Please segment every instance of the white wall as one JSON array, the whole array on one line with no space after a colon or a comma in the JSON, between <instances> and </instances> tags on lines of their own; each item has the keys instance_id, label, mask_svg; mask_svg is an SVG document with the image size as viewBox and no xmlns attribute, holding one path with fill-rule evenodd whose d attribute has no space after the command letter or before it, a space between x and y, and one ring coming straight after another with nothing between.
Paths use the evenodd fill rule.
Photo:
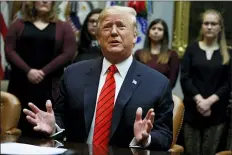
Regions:
<instances>
[{"instance_id":1,"label":"white wall","mask_svg":"<svg viewBox=\"0 0 232 155\"><path fill-rule=\"evenodd\" d=\"M169 30L169 38L170 40L169 45L171 48L172 37L173 27L173 23L174 7L174 1L153 1L153 14L149 16L148 15L148 19L149 23L153 20L157 18L161 18L162 19L167 23Z\"/></svg>"}]
</instances>

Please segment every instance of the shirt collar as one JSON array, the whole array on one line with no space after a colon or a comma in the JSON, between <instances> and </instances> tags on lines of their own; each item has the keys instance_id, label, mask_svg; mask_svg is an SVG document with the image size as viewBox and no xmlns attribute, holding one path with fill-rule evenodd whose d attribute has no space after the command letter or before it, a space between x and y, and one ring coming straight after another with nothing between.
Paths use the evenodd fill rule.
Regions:
<instances>
[{"instance_id":1,"label":"shirt collar","mask_svg":"<svg viewBox=\"0 0 232 155\"><path fill-rule=\"evenodd\" d=\"M117 67L119 73L122 78L126 78L125 77L131 65L133 60L133 56L132 55L125 60L117 64L114 65ZM113 64L110 62L104 57L102 65L102 70L101 74L103 75L107 73L108 68Z\"/></svg>"}]
</instances>

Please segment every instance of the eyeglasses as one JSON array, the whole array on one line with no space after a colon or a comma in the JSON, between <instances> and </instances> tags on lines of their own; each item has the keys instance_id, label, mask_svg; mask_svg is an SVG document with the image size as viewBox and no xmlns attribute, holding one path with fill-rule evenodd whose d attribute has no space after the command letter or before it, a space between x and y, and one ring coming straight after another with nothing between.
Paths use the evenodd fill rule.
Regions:
<instances>
[{"instance_id":1,"label":"eyeglasses","mask_svg":"<svg viewBox=\"0 0 232 155\"><path fill-rule=\"evenodd\" d=\"M98 21L93 19L90 19L88 22L92 24L97 24Z\"/></svg>"}]
</instances>

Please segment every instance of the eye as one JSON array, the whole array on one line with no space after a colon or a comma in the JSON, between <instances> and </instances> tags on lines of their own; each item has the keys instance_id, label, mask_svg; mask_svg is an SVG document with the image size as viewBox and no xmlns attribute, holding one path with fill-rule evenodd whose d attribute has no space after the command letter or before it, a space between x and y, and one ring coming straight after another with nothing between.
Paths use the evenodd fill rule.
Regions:
<instances>
[{"instance_id":1,"label":"eye","mask_svg":"<svg viewBox=\"0 0 232 155\"><path fill-rule=\"evenodd\" d=\"M162 28L158 28L159 31L163 31L163 29Z\"/></svg>"},{"instance_id":2,"label":"eye","mask_svg":"<svg viewBox=\"0 0 232 155\"><path fill-rule=\"evenodd\" d=\"M112 26L112 24L108 23L110 24L105 24L103 27L103 29L110 29Z\"/></svg>"},{"instance_id":3,"label":"eye","mask_svg":"<svg viewBox=\"0 0 232 155\"><path fill-rule=\"evenodd\" d=\"M122 30L126 28L127 27L123 24L118 24L117 27L118 27Z\"/></svg>"},{"instance_id":4,"label":"eye","mask_svg":"<svg viewBox=\"0 0 232 155\"><path fill-rule=\"evenodd\" d=\"M214 22L212 22L211 25L214 26L218 25L218 23Z\"/></svg>"},{"instance_id":5,"label":"eye","mask_svg":"<svg viewBox=\"0 0 232 155\"><path fill-rule=\"evenodd\" d=\"M209 22L204 22L203 24L207 26L209 25Z\"/></svg>"},{"instance_id":6,"label":"eye","mask_svg":"<svg viewBox=\"0 0 232 155\"><path fill-rule=\"evenodd\" d=\"M215 26L219 24L216 22L204 22L203 24L206 26L210 25Z\"/></svg>"}]
</instances>

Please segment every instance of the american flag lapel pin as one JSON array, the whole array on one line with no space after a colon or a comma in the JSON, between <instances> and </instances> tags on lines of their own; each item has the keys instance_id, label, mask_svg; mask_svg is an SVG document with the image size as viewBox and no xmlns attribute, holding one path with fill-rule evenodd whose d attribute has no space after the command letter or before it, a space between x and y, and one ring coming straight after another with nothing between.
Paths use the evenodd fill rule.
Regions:
<instances>
[{"instance_id":1,"label":"american flag lapel pin","mask_svg":"<svg viewBox=\"0 0 232 155\"><path fill-rule=\"evenodd\" d=\"M137 81L133 79L132 83L136 85L137 83Z\"/></svg>"}]
</instances>

